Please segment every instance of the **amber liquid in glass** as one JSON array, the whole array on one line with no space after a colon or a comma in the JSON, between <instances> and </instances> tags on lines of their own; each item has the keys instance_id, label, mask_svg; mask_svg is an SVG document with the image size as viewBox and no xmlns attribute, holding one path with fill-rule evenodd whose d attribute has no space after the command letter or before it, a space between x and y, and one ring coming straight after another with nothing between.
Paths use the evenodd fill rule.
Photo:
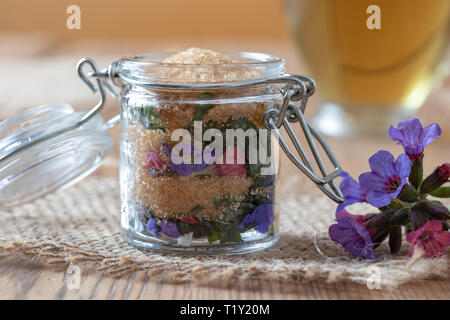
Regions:
<instances>
[{"instance_id":1,"label":"amber liquid in glass","mask_svg":"<svg viewBox=\"0 0 450 320\"><path fill-rule=\"evenodd\" d=\"M287 14L293 28L295 38L300 47L311 74L318 82L318 91L323 100L335 103L350 111L361 109L383 110L396 109L416 109L422 104L432 87L438 66L442 63L448 37L450 1L444 0L307 0L296 1L287 1ZM366 20L372 15L365 10L371 5L377 5L380 9L380 29L368 29Z\"/></svg>"}]
</instances>

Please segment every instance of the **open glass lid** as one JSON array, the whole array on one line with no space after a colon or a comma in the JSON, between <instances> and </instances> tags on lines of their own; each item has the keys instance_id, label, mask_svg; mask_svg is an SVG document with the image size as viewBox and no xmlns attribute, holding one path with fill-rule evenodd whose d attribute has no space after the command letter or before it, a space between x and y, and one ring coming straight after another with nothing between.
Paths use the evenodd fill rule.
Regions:
<instances>
[{"instance_id":1,"label":"open glass lid","mask_svg":"<svg viewBox=\"0 0 450 320\"><path fill-rule=\"evenodd\" d=\"M87 112L75 112L69 104L51 104L34 107L22 113L0 122L0 208L6 208L25 203L52 192L69 186L79 181L96 169L111 150L113 145L113 139L105 131L119 121L117 117L106 123L98 113L103 105L105 97L102 85L99 81L97 89L91 84L90 88L95 92L100 90L101 100L95 107ZM81 75L81 68L84 63L90 64L94 72L97 68L89 60L79 63L78 70Z\"/></svg>"},{"instance_id":2,"label":"open glass lid","mask_svg":"<svg viewBox=\"0 0 450 320\"><path fill-rule=\"evenodd\" d=\"M99 166L103 158L108 155L113 145L113 139L103 129L103 120L101 116L97 115L76 129L68 130L82 118L85 112L74 112L71 106L66 104L54 104L35 107L0 123L0 207L11 207L34 199L53 191L69 186L83 178Z\"/></svg>"}]
</instances>

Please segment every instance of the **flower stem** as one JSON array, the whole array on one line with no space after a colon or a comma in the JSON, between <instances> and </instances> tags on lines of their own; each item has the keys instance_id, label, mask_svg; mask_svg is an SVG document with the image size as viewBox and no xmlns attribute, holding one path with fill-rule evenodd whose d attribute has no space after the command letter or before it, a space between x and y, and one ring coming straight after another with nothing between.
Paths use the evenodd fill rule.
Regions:
<instances>
[{"instance_id":1,"label":"flower stem","mask_svg":"<svg viewBox=\"0 0 450 320\"><path fill-rule=\"evenodd\" d=\"M412 164L411 171L409 177L409 181L412 186L418 190L422 182L423 178L423 157L421 157L416 159L412 160Z\"/></svg>"}]
</instances>

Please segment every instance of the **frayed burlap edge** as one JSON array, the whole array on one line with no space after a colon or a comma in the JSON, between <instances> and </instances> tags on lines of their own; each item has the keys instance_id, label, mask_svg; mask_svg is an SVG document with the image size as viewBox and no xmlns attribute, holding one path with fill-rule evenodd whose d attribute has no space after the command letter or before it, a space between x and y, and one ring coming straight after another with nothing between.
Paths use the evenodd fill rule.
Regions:
<instances>
[{"instance_id":1,"label":"frayed burlap edge","mask_svg":"<svg viewBox=\"0 0 450 320\"><path fill-rule=\"evenodd\" d=\"M364 284L373 282L385 287L393 287L406 282L434 278L449 278L448 255L434 260L420 259L413 264L407 256L407 243L398 255L390 256L386 246L381 246L377 253L381 258L376 262L352 258L339 246L330 241L327 235L327 226L332 223L333 205L323 196L288 197L281 202L282 215L280 221L281 234L279 242L265 251L245 255L225 256L186 256L168 255L139 250L127 244L121 237L119 223L118 185L116 180L92 178L63 192L57 193L7 212L0 212L0 254L4 256L18 256L51 265L92 262L98 271L118 276L135 271L145 271L152 276L162 276L164 280L178 282L194 281L200 282L257 280L291 282L318 280L333 283L349 281Z\"/></svg>"}]
</instances>

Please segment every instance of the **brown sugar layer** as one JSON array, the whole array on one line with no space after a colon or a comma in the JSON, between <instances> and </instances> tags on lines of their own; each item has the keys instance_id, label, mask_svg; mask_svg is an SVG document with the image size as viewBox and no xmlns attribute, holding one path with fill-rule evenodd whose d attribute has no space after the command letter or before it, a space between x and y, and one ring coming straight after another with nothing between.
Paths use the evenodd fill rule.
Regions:
<instances>
[{"instance_id":1,"label":"brown sugar layer","mask_svg":"<svg viewBox=\"0 0 450 320\"><path fill-rule=\"evenodd\" d=\"M171 132L177 129L182 128L187 128L190 124L192 120L195 110L196 106L187 104L182 105L178 104L173 104L169 105L164 105L160 107L156 108L156 112L159 118L166 128Z\"/></svg>"},{"instance_id":2,"label":"brown sugar layer","mask_svg":"<svg viewBox=\"0 0 450 320\"><path fill-rule=\"evenodd\" d=\"M172 55L166 58L162 61L163 63L178 64L195 64L199 65L212 64L234 64L238 63L232 58L218 52L212 50L197 48L192 47L184 51L179 52Z\"/></svg>"},{"instance_id":3,"label":"brown sugar layer","mask_svg":"<svg viewBox=\"0 0 450 320\"><path fill-rule=\"evenodd\" d=\"M250 119L254 123L259 127L263 127L263 116L265 109L264 104L258 103L240 103L238 104L218 105L211 109L207 111L203 117L203 121L207 122L212 121L219 123L225 123L232 119L237 119L242 117Z\"/></svg>"},{"instance_id":4,"label":"brown sugar layer","mask_svg":"<svg viewBox=\"0 0 450 320\"><path fill-rule=\"evenodd\" d=\"M130 157L136 167L141 167L145 163L146 159L146 152L151 151L159 154L160 158L168 162L170 158L164 153L163 144L165 142L170 142L170 134L162 130L149 130L138 124L132 124L130 123L128 127L128 140L132 142L131 147L129 151Z\"/></svg>"},{"instance_id":5,"label":"brown sugar layer","mask_svg":"<svg viewBox=\"0 0 450 320\"><path fill-rule=\"evenodd\" d=\"M195 176L187 177L181 177L172 175L155 177L142 167L146 160L146 151L156 152L162 160L169 164L170 160L164 151L163 143L168 142L170 147L178 142L170 142L170 134L160 130L149 130L138 124L129 124L128 137L132 143L129 150L129 155L132 162L135 180L131 191L135 200L142 205L149 208L158 218L181 218L189 215L192 209L199 206L204 209L196 211L197 218L213 219L220 217L220 211L214 205L214 200L229 195L233 201L238 202L248 191L253 182L252 177L241 176L206 177L201 178Z\"/></svg>"},{"instance_id":6,"label":"brown sugar layer","mask_svg":"<svg viewBox=\"0 0 450 320\"><path fill-rule=\"evenodd\" d=\"M257 127L263 127L263 117L265 110L265 105L262 103L231 103L229 104L217 105L205 112L201 120L206 123L210 121L220 124L225 124L231 119L237 119L242 117L247 118L257 125ZM192 104L176 104L168 105L169 104L154 107L154 111L165 128L170 132L182 128L188 128L192 124L192 120L197 106ZM167 143L170 139L170 135L166 135L168 138ZM143 130L140 134L145 134Z\"/></svg>"},{"instance_id":7,"label":"brown sugar layer","mask_svg":"<svg viewBox=\"0 0 450 320\"><path fill-rule=\"evenodd\" d=\"M228 56L211 50L196 48L190 48L166 58L161 62L169 65L174 64L168 68L167 65L161 68L157 76L162 82L185 83L211 83L234 82L258 78L262 76L261 71L256 68L242 65L239 62Z\"/></svg>"},{"instance_id":8,"label":"brown sugar layer","mask_svg":"<svg viewBox=\"0 0 450 320\"><path fill-rule=\"evenodd\" d=\"M149 208L155 216L162 219L179 218L187 217L191 215L190 211L201 206L202 210L196 210L195 217L206 219L220 219L221 211L214 206L214 200L228 196L236 202L239 202L248 191L253 181L252 177L242 176L204 177L202 180L197 177L187 177L169 176L153 177L143 170L138 175L136 183L133 191L135 200L140 204Z\"/></svg>"}]
</instances>

